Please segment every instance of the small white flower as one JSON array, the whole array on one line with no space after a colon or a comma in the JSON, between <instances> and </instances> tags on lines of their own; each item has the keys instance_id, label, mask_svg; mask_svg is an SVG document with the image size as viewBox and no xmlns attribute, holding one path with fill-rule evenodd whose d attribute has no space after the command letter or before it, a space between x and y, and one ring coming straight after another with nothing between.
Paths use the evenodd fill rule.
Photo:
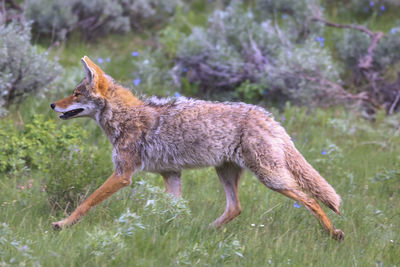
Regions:
<instances>
[{"instance_id":1,"label":"small white flower","mask_svg":"<svg viewBox=\"0 0 400 267\"><path fill-rule=\"evenodd\" d=\"M255 227L255 224L251 224L252 227Z\"/></svg>"}]
</instances>

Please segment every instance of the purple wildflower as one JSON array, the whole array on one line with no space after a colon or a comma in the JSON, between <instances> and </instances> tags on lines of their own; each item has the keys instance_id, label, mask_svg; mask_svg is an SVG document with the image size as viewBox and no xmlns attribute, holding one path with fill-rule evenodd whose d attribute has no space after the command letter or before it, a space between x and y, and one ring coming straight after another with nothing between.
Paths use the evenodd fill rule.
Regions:
<instances>
[{"instance_id":1,"label":"purple wildflower","mask_svg":"<svg viewBox=\"0 0 400 267\"><path fill-rule=\"evenodd\" d=\"M300 208L302 206L300 205L296 202L294 204L295 209L296 208Z\"/></svg>"},{"instance_id":2,"label":"purple wildflower","mask_svg":"<svg viewBox=\"0 0 400 267\"><path fill-rule=\"evenodd\" d=\"M177 98L179 98L181 96L179 92L175 92L174 96Z\"/></svg>"},{"instance_id":3,"label":"purple wildflower","mask_svg":"<svg viewBox=\"0 0 400 267\"><path fill-rule=\"evenodd\" d=\"M321 155L327 155L327 152L324 148L321 152Z\"/></svg>"},{"instance_id":4,"label":"purple wildflower","mask_svg":"<svg viewBox=\"0 0 400 267\"><path fill-rule=\"evenodd\" d=\"M136 78L133 82L134 85L137 86L141 83L141 79L140 78Z\"/></svg>"},{"instance_id":5,"label":"purple wildflower","mask_svg":"<svg viewBox=\"0 0 400 267\"><path fill-rule=\"evenodd\" d=\"M318 36L317 39L317 40L322 48L324 45L325 39L326 38Z\"/></svg>"},{"instance_id":6,"label":"purple wildflower","mask_svg":"<svg viewBox=\"0 0 400 267\"><path fill-rule=\"evenodd\" d=\"M139 52L135 51L134 51L130 54L135 57L139 56Z\"/></svg>"},{"instance_id":7,"label":"purple wildflower","mask_svg":"<svg viewBox=\"0 0 400 267\"><path fill-rule=\"evenodd\" d=\"M97 59L98 64L99 63L100 64L104 62L104 59L100 57Z\"/></svg>"}]
</instances>

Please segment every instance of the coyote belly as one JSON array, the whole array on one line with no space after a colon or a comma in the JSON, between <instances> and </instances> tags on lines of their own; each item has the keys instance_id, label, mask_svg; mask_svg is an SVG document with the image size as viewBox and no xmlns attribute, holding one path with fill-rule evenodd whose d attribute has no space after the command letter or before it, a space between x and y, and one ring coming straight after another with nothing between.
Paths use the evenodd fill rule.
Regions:
<instances>
[{"instance_id":1,"label":"coyote belly","mask_svg":"<svg viewBox=\"0 0 400 267\"><path fill-rule=\"evenodd\" d=\"M340 197L321 175L310 165L298 151L282 126L274 120L270 114L260 107L242 103L221 103L183 98L163 99L153 97L145 100L138 99L128 90L117 84L88 58L84 57L82 61L87 77L78 85L71 96L50 105L56 111L63 114L59 118L66 119L81 117L91 117L98 123L113 145L113 160L115 168L114 172L107 181L86 200L67 218L53 224L53 228L61 228L73 224L94 206L120 189L130 184L133 173L138 170L160 173L164 179L167 191L177 197L181 197L181 171L188 168L214 166L225 192L227 204L224 213L211 224L216 228L238 216L241 211L238 195L238 185L243 170L248 168L266 186L305 205L320 222L328 233L335 239L342 240L344 236L342 231L335 229L314 197L339 214Z\"/></svg>"}]
</instances>

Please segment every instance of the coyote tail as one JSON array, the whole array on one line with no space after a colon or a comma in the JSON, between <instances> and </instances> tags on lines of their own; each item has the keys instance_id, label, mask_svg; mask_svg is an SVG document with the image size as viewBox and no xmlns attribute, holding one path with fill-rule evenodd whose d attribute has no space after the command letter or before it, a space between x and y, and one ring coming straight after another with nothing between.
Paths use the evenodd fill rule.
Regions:
<instances>
[{"instance_id":1,"label":"coyote tail","mask_svg":"<svg viewBox=\"0 0 400 267\"><path fill-rule=\"evenodd\" d=\"M286 146L285 152L287 164L294 177L296 181L300 186L303 189L322 202L336 213L340 215L339 207L341 200L340 196L336 193L333 187L311 166L305 159L301 154L293 145Z\"/></svg>"}]
</instances>

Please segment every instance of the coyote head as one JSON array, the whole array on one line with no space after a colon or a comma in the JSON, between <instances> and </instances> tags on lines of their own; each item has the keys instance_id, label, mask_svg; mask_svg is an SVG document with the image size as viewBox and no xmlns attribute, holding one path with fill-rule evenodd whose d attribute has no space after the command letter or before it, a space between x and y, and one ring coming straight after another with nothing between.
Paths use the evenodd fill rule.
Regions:
<instances>
[{"instance_id":1,"label":"coyote head","mask_svg":"<svg viewBox=\"0 0 400 267\"><path fill-rule=\"evenodd\" d=\"M81 59L86 75L86 76L76 87L71 95L55 102L50 105L55 111L63 114L59 117L62 119L67 119L79 117L90 117L95 118L105 104L109 91L109 87L114 85L112 79L108 76L95 64L86 56Z\"/></svg>"}]
</instances>

